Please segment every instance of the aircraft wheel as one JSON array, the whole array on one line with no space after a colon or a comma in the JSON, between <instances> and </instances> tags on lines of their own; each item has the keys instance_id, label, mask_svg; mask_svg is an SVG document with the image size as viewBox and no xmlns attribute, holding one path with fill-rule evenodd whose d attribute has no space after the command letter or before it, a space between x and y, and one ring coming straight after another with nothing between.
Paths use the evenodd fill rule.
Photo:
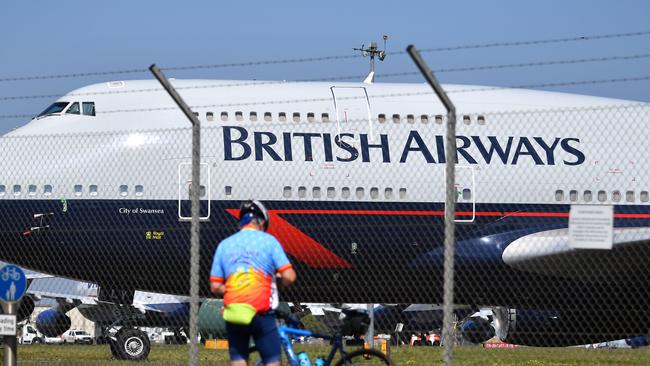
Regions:
<instances>
[{"instance_id":1,"label":"aircraft wheel","mask_svg":"<svg viewBox=\"0 0 650 366\"><path fill-rule=\"evenodd\" d=\"M116 335L117 340L115 344L115 348L118 355L120 356L119 359L138 361L146 359L150 351L150 342L146 333L137 329L130 328L132 329L121 329Z\"/></svg>"}]
</instances>

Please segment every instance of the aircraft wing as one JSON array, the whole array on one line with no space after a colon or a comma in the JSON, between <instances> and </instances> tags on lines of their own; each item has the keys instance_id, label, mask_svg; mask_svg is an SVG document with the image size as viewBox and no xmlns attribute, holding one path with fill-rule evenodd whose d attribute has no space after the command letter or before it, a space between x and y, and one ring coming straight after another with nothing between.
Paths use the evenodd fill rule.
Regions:
<instances>
[{"instance_id":1,"label":"aircraft wing","mask_svg":"<svg viewBox=\"0 0 650 366\"><path fill-rule=\"evenodd\" d=\"M613 246L612 250L580 249L574 249L569 246L568 228L544 231L526 235L515 240L503 251L502 258L505 263L519 270L556 277L562 277L588 281L609 282L628 281L647 271L647 264L650 260L650 227L636 227L634 228L614 228L613 235Z\"/></svg>"},{"instance_id":2,"label":"aircraft wing","mask_svg":"<svg viewBox=\"0 0 650 366\"><path fill-rule=\"evenodd\" d=\"M60 302L72 303L93 304L97 304L97 288L94 284L61 278L55 277L45 277L33 279L26 292L39 298L47 298L56 300Z\"/></svg>"}]
</instances>

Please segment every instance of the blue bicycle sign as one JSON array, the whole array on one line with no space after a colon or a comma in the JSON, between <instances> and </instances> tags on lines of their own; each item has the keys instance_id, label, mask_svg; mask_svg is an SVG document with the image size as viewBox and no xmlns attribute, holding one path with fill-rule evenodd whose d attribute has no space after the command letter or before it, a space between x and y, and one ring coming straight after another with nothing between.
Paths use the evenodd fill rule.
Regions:
<instances>
[{"instance_id":1,"label":"blue bicycle sign","mask_svg":"<svg viewBox=\"0 0 650 366\"><path fill-rule=\"evenodd\" d=\"M17 302L23 297L26 291L26 277L24 272L20 267L13 265L6 265L0 269L0 300L7 302Z\"/></svg>"}]
</instances>

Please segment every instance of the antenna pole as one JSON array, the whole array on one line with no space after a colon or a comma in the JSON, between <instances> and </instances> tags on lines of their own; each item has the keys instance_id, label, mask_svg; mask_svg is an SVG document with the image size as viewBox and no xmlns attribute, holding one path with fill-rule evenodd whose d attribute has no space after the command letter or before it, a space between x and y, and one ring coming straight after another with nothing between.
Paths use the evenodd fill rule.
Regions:
<instances>
[{"instance_id":1,"label":"antenna pole","mask_svg":"<svg viewBox=\"0 0 650 366\"><path fill-rule=\"evenodd\" d=\"M388 38L387 34L383 36L384 42L384 50L379 50L376 42L371 42L369 47L366 48L364 44L359 48L353 48L353 50L361 52L364 57L369 57L370 61L370 71L368 75L364 81L364 83L371 84L374 82L375 68L375 57L378 56L379 60L382 61L385 59L386 55L385 51L386 47L386 41Z\"/></svg>"}]
</instances>

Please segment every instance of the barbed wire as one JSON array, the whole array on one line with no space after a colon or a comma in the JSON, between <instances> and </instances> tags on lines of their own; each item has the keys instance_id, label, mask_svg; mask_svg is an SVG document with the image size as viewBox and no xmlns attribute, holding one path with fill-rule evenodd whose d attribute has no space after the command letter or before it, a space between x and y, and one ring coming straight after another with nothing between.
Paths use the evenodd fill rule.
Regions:
<instances>
[{"instance_id":1,"label":"barbed wire","mask_svg":"<svg viewBox=\"0 0 650 366\"><path fill-rule=\"evenodd\" d=\"M493 48L498 47L510 47L572 42L624 38L631 37L646 36L650 35L650 31L605 34L571 37L543 39L522 41L494 42L420 49L421 53L442 52L461 50ZM281 59L273 60L265 60L231 63L177 66L161 68L164 71L178 71L257 66L296 63L303 63L318 62L349 59L363 57L359 54L351 55L335 55L315 57ZM76 73L64 73L44 75L30 75L15 77L8 77L0 78L0 82L8 82L71 78L98 76L117 75L140 73L148 72L147 68L134 68L130 69ZM405 55L406 51L388 52L389 55Z\"/></svg>"},{"instance_id":2,"label":"barbed wire","mask_svg":"<svg viewBox=\"0 0 650 366\"><path fill-rule=\"evenodd\" d=\"M524 84L509 86L480 88L464 89L448 91L448 93L485 92L490 91L512 89L521 89L526 88L530 89L548 87L585 85L650 80L650 76L639 76L637 77L617 78L594 80L573 81L536 84ZM245 102L199 105L189 106L193 109L220 108L262 105L301 103L331 101L331 97L325 98L309 98L286 100L274 100L255 102ZM429 95L434 95L431 90L426 92L410 92L369 95L370 99L380 98L403 97ZM98 112L99 113L145 112L150 111L177 110L176 106L170 107L146 108L138 109L110 110ZM342 100L362 99L366 96L360 97L353 96L336 98Z\"/></svg>"},{"instance_id":3,"label":"barbed wire","mask_svg":"<svg viewBox=\"0 0 650 366\"><path fill-rule=\"evenodd\" d=\"M503 64L448 68L443 68L432 71L437 73L466 72L513 68L536 67L543 66L577 64L585 63L617 61L650 58L650 54L634 54L636 55L612 56L607 56L588 58L556 60ZM201 89L266 85L308 82L316 82L335 81L355 79L362 79L366 75L349 75L347 76L336 76L288 81L287 80L277 81L256 81L189 86L177 87L176 90ZM162 87L146 88L130 90L117 90L96 92L78 93L70 93L64 95L71 96L84 96L133 93L152 92L163 91ZM0 97L0 101L53 98L58 98L62 94L44 94L42 95L8 96ZM420 71L410 71L408 72L399 72L379 74L375 77L380 78L420 75Z\"/></svg>"},{"instance_id":4,"label":"barbed wire","mask_svg":"<svg viewBox=\"0 0 650 366\"><path fill-rule=\"evenodd\" d=\"M519 85L473 88L446 91L450 94L474 92L483 92L512 89L535 89L551 87L603 84L627 82L645 81L650 80L650 76L637 76L633 77L617 78L571 81L547 83L517 84ZM331 101L331 97L325 98L309 98L285 100L274 100L254 102L243 102L219 104L197 105L189 106L193 109L220 108L246 106L299 103ZM168 107L141 108L131 109L120 109L101 111L95 112L98 114L107 114L137 112L147 112L177 110L176 106ZM371 95L369 97L373 99L378 98L401 97L429 95L434 93L430 91L425 92L417 92L395 93ZM0 119L32 118L35 115L27 114L16 114L12 115L0 115ZM366 97L342 97L341 100L354 99L360 99Z\"/></svg>"}]
</instances>

